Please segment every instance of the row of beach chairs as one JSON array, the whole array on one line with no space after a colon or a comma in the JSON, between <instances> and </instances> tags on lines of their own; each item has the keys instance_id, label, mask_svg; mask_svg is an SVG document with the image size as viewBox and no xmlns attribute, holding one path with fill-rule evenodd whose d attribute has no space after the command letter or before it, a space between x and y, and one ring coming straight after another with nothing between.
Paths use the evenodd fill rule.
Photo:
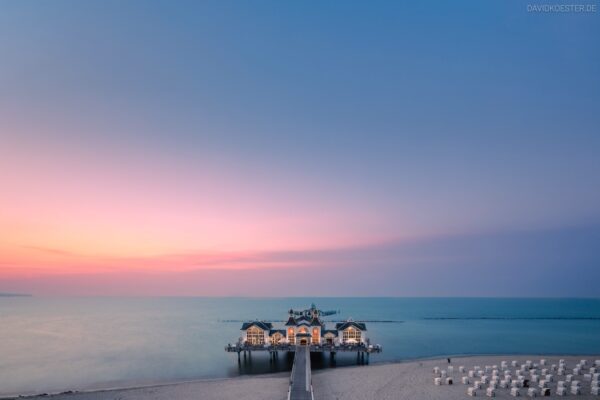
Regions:
<instances>
[{"instance_id":1,"label":"row of beach chairs","mask_svg":"<svg viewBox=\"0 0 600 400\"><path fill-rule=\"evenodd\" d=\"M508 361L502 361L499 368L497 365L477 366L467 371L464 366L457 367L460 374L468 374L460 379L463 385L473 385L467 388L467 395L476 397L486 384L485 395L489 397L495 397L497 389L509 389L510 396L517 397L525 394L530 397L545 396L551 396L553 383L557 375L555 393L559 396L582 394L582 383L577 377L582 376L583 380L590 382L590 394L600 396L600 360L596 360L590 365L587 360L581 360L572 369L572 373L568 374L566 362L562 359L556 364L547 365L547 359L541 359L538 364L528 359L525 363L519 364L516 360L510 361L510 367ZM454 381L453 375L455 367L449 366L445 371L436 366L433 370L435 385L452 385Z\"/></svg>"}]
</instances>

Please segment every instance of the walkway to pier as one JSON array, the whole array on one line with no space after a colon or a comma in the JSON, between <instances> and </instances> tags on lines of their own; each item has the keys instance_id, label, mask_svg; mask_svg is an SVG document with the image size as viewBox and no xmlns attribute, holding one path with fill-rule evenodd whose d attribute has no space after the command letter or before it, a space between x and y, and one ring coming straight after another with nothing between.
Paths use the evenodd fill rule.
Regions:
<instances>
[{"instance_id":1,"label":"walkway to pier","mask_svg":"<svg viewBox=\"0 0 600 400\"><path fill-rule=\"evenodd\" d=\"M290 381L290 385L288 395L288 400L313 400L311 377L310 353L308 347L309 346L296 346L293 366Z\"/></svg>"}]
</instances>

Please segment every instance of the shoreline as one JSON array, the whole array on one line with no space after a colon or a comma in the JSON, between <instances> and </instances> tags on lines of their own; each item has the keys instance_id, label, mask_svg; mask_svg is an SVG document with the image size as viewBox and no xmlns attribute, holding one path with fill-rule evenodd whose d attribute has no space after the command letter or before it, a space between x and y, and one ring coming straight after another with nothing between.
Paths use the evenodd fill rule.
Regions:
<instances>
[{"instance_id":1,"label":"shoreline","mask_svg":"<svg viewBox=\"0 0 600 400\"><path fill-rule=\"evenodd\" d=\"M0 400L51 398L58 400L64 399L101 400L117 398L138 400L142 398L173 399L181 400L193 397L191 393L205 392L203 399L226 399L283 398L289 382L289 371L250 375L249 374L231 377L213 378L204 378L180 381L163 382L85 390L69 390L58 392L23 395L0 396ZM448 365L447 359L450 358L455 369L460 365L468 366L473 363L484 364L499 364L501 359L509 361L515 359L523 363L525 359L539 360L543 358L556 361L560 358L568 359L572 365L576 359L586 359L591 363L600 358L600 354L560 354L466 354L439 356L391 361L374 362L368 365L351 365L313 370L313 385L319 399L328 398L337 398L333 393L345 392L345 388L335 387L335 382L341 381L355 383L364 380L360 385L371 384L374 393L381 389L373 385L373 379L396 374L404 389L414 386L432 390L440 390L431 384L431 369L434 364L443 368ZM452 389L461 388L466 392L466 387L457 382ZM410 377L406 375L404 370L414 371ZM426 393L423 398L431 398L432 393ZM228 397L227 388L234 392ZM341 393L341 397L348 397L348 393ZM417 393L412 393L413 398L419 398ZM353 388L351 394L357 394ZM443 398L452 398L445 394ZM373 376L373 371L379 371ZM414 374L418 369L419 375ZM583 394L580 398L587 398Z\"/></svg>"}]
</instances>

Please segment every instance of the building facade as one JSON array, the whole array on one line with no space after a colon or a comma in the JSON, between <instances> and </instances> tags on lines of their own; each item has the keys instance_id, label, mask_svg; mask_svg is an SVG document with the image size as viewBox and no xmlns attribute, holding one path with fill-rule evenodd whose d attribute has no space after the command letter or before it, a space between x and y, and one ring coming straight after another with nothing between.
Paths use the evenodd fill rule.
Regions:
<instances>
[{"instance_id":1,"label":"building facade","mask_svg":"<svg viewBox=\"0 0 600 400\"><path fill-rule=\"evenodd\" d=\"M275 329L271 322L259 321L245 322L242 326L242 335L241 340L245 345L258 346L295 345L337 346L344 345L364 345L369 343L364 334L367 330L364 323L351 320L335 323L335 329L327 329L322 316L336 314L332 311L320 311L314 304L308 309L300 311L290 310L287 321L284 325L284 329Z\"/></svg>"}]
</instances>

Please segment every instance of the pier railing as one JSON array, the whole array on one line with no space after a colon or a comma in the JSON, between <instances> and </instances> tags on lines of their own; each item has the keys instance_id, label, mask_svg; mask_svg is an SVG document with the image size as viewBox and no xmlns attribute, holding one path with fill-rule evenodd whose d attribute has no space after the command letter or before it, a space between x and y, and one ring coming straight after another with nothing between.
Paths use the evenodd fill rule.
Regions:
<instances>
[{"instance_id":1,"label":"pier railing","mask_svg":"<svg viewBox=\"0 0 600 400\"><path fill-rule=\"evenodd\" d=\"M358 344L344 344L334 345L324 344L322 345L308 345L304 346L311 352L353 352L376 353L380 353L382 350L382 346L378 345ZM263 345L255 345L244 342L238 342L240 343L225 345L225 351L229 352L256 351L268 351L272 352L277 351L296 351L296 345L288 344L283 344L271 345L267 344Z\"/></svg>"}]
</instances>

